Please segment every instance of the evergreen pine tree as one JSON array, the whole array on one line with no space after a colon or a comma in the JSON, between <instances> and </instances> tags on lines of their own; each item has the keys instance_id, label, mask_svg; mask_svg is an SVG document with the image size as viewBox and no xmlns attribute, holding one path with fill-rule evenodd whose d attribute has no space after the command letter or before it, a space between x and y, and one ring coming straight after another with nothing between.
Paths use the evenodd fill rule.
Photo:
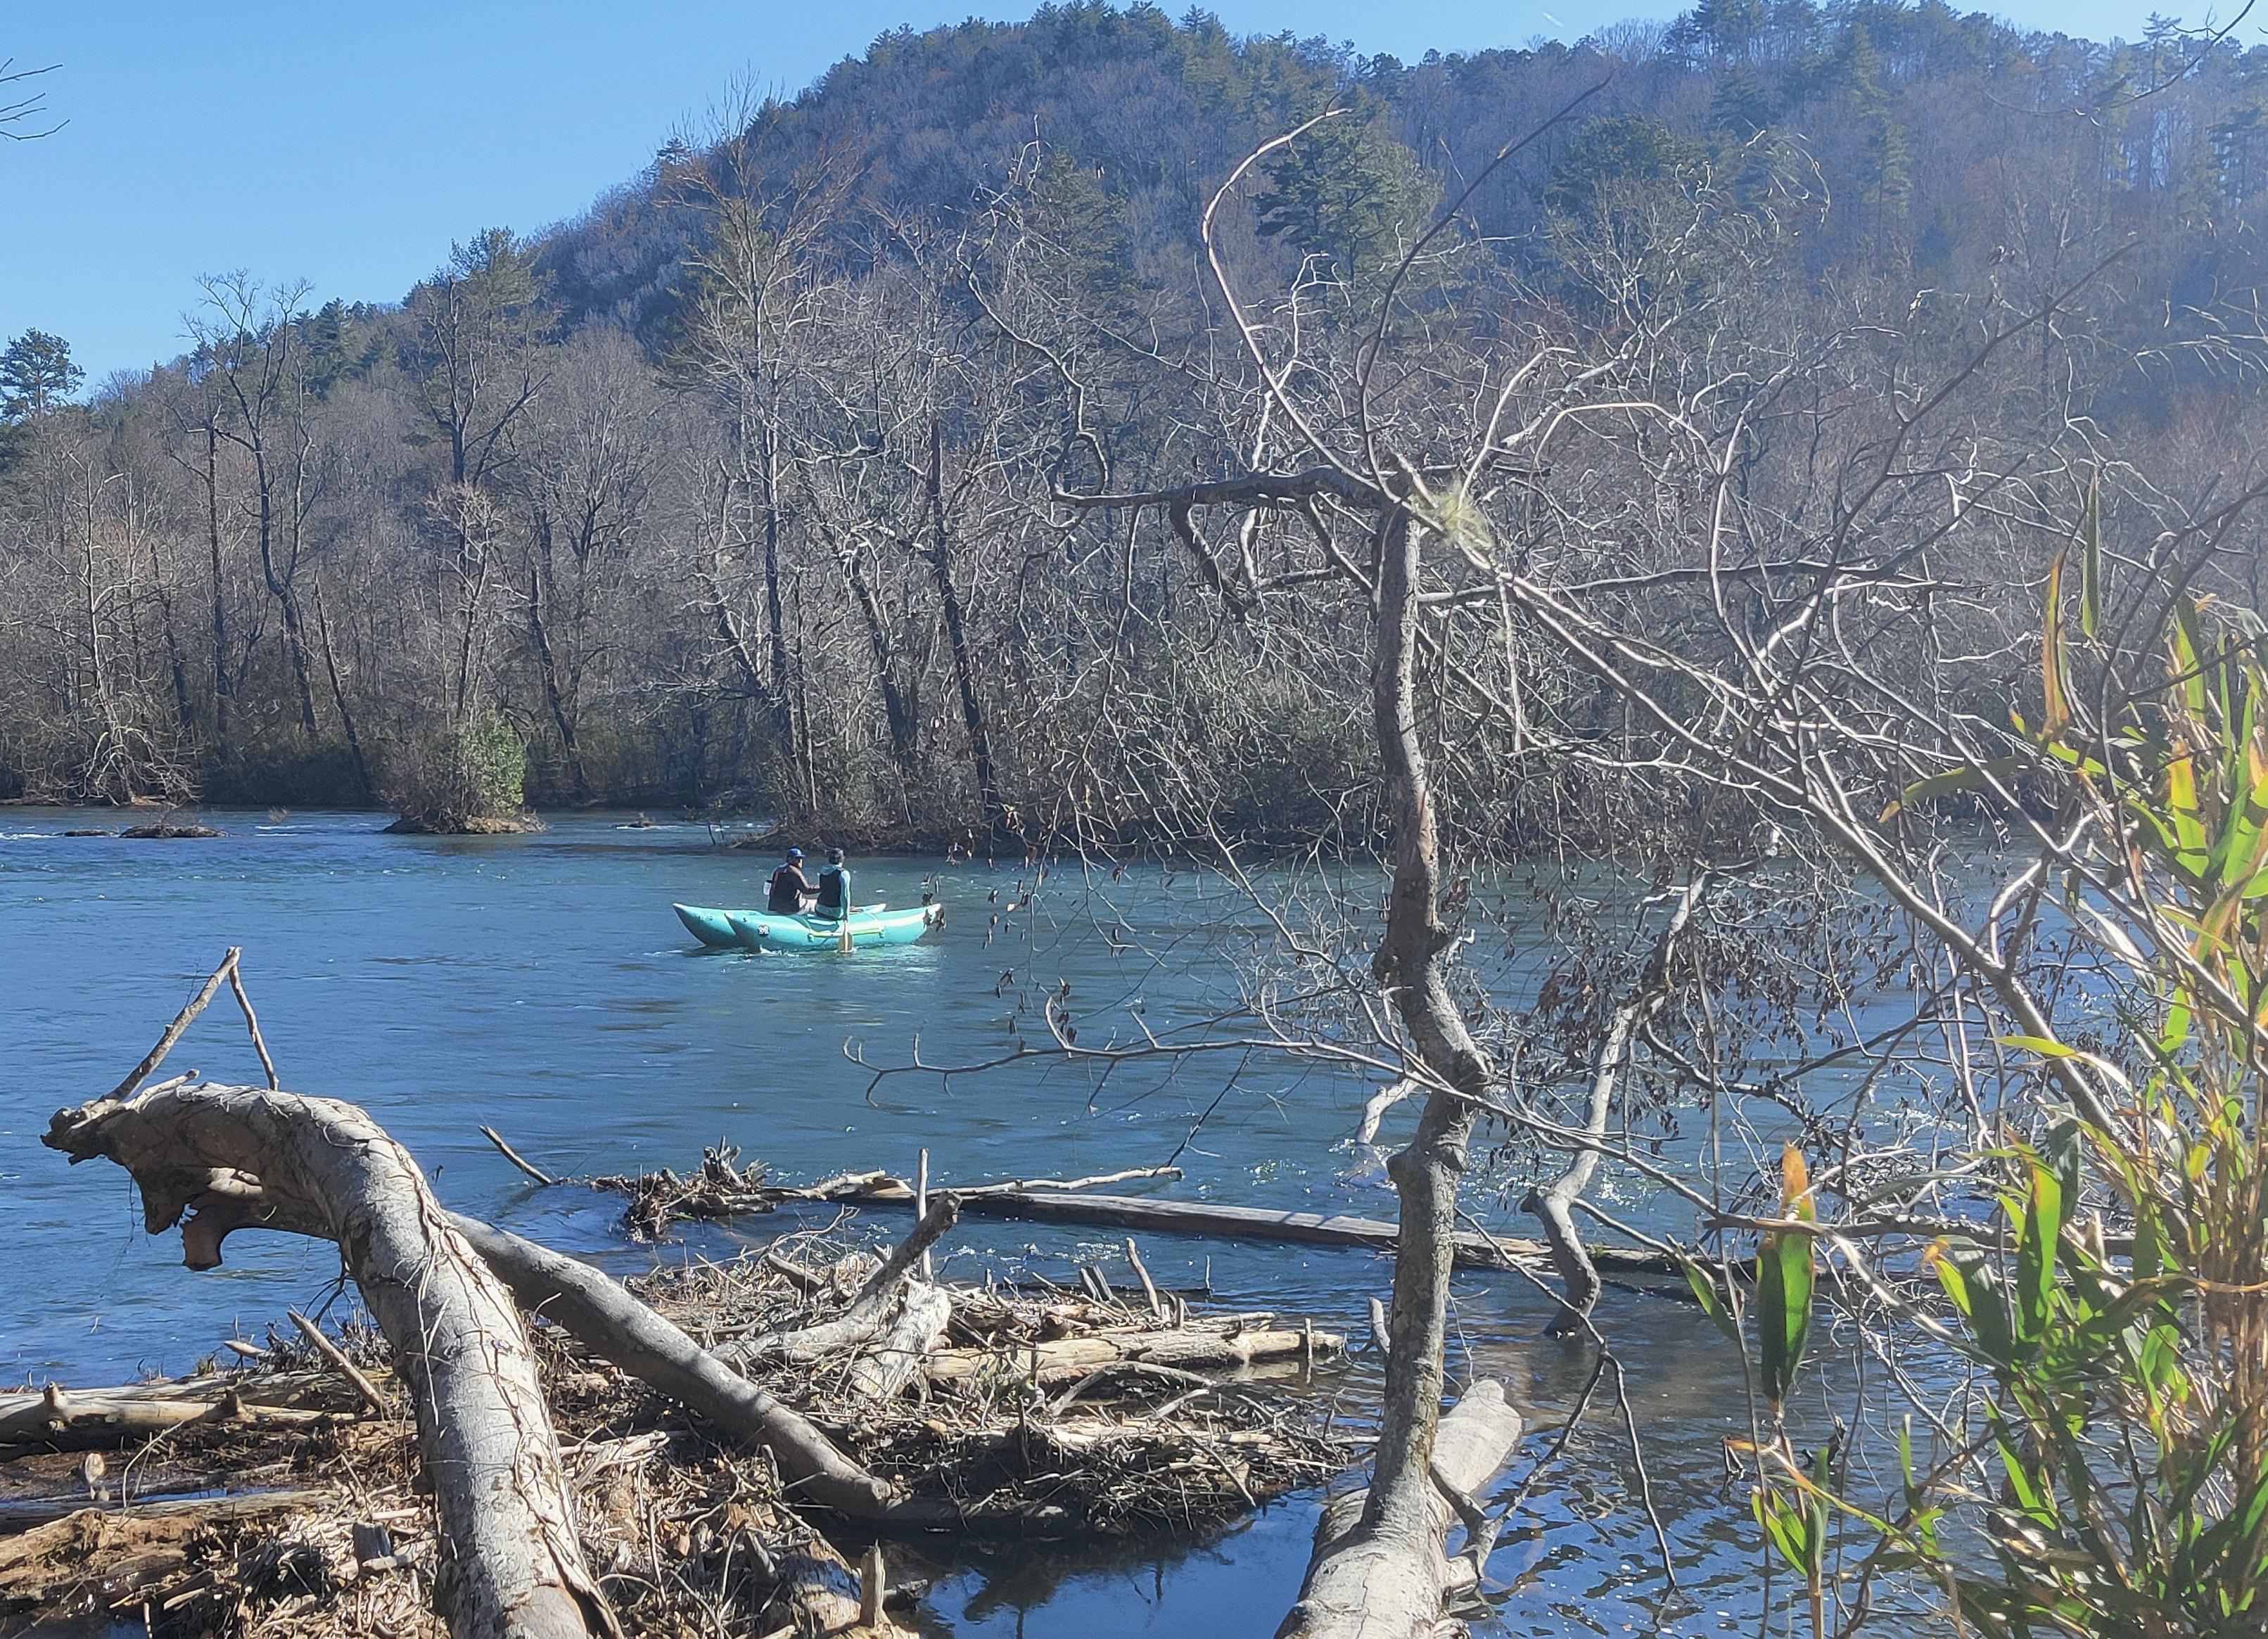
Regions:
<instances>
[{"instance_id":1,"label":"evergreen pine tree","mask_svg":"<svg viewBox=\"0 0 2268 1639\"><path fill-rule=\"evenodd\" d=\"M62 338L35 328L19 334L0 356L0 418L13 423L38 420L65 402L84 381L85 372L71 360L69 344Z\"/></svg>"},{"instance_id":2,"label":"evergreen pine tree","mask_svg":"<svg viewBox=\"0 0 2268 1639\"><path fill-rule=\"evenodd\" d=\"M1326 121L1278 152L1266 168L1273 190L1259 213L1259 232L1283 239L1304 254L1329 260L1343 278L1360 280L1397 259L1407 243L1429 224L1438 190L1414 155L1385 129L1382 120L1357 114Z\"/></svg>"}]
</instances>

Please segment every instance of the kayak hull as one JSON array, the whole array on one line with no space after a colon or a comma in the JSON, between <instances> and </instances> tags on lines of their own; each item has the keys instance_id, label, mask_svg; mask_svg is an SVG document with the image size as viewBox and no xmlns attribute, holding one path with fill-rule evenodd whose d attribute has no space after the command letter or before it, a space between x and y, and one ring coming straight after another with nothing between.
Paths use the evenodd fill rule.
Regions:
<instances>
[{"instance_id":1,"label":"kayak hull","mask_svg":"<svg viewBox=\"0 0 2268 1639\"><path fill-rule=\"evenodd\" d=\"M745 948L755 951L824 952L843 950L845 944L846 922L809 915L777 915L760 911L728 912L725 918ZM896 911L862 908L852 915L846 924L850 948L859 949L910 944L923 937L941 917L941 907L932 904Z\"/></svg>"},{"instance_id":2,"label":"kayak hull","mask_svg":"<svg viewBox=\"0 0 2268 1639\"><path fill-rule=\"evenodd\" d=\"M683 925L703 944L711 948L740 950L749 948L749 943L733 928L733 920L737 915L766 919L769 914L753 911L740 912L675 903L671 907ZM861 910L880 913L887 908L880 903ZM802 918L769 918L770 920L793 922ZM869 943L861 937L859 943Z\"/></svg>"},{"instance_id":3,"label":"kayak hull","mask_svg":"<svg viewBox=\"0 0 2268 1639\"><path fill-rule=\"evenodd\" d=\"M679 904L671 907L684 925L703 944L715 948L739 948L740 938L730 924L728 911Z\"/></svg>"}]
</instances>

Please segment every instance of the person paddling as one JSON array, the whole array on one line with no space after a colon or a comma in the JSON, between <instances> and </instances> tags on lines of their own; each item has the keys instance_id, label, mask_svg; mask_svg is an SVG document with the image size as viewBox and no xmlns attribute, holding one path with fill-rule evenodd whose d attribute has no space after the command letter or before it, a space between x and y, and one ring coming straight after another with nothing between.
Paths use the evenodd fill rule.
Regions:
<instances>
[{"instance_id":1,"label":"person paddling","mask_svg":"<svg viewBox=\"0 0 2268 1639\"><path fill-rule=\"evenodd\" d=\"M827 864L819 874L814 916L829 920L841 920L850 915L852 907L852 874L844 863L844 853L841 848L828 849Z\"/></svg>"},{"instance_id":2,"label":"person paddling","mask_svg":"<svg viewBox=\"0 0 2268 1639\"><path fill-rule=\"evenodd\" d=\"M782 863L769 878L767 911L772 915L800 915L819 890L803 873L802 864L805 855L799 848L789 848Z\"/></svg>"}]
</instances>

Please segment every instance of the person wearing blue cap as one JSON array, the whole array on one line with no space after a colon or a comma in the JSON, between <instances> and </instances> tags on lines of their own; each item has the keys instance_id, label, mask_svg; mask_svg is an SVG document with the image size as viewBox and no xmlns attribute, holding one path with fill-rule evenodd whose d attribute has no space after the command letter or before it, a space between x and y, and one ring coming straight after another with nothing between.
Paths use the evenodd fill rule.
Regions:
<instances>
[{"instance_id":1,"label":"person wearing blue cap","mask_svg":"<svg viewBox=\"0 0 2268 1639\"><path fill-rule=\"evenodd\" d=\"M818 887L803 874L802 863L805 856L800 848L789 848L783 863L769 878L767 912L775 915L792 915L801 914L816 896Z\"/></svg>"}]
</instances>

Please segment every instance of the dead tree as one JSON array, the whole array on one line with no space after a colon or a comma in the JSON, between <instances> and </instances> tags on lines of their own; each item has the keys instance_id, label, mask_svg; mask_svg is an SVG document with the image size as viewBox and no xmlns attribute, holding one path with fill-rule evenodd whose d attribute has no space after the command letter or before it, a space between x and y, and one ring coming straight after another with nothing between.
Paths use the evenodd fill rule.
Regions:
<instances>
[{"instance_id":1,"label":"dead tree","mask_svg":"<svg viewBox=\"0 0 2268 1639\"><path fill-rule=\"evenodd\" d=\"M188 1268L217 1268L225 1236L242 1227L281 1229L334 1241L393 1350L397 1370L410 1389L426 1470L433 1488L443 1556L435 1598L459 1639L582 1639L618 1631L579 1548L555 1434L518 1306L506 1289L447 1219L412 1158L358 1108L339 1101L242 1086L167 1084L57 1112L43 1142L77 1161L99 1158L117 1162L136 1180L151 1233L180 1224Z\"/></svg>"},{"instance_id":2,"label":"dead tree","mask_svg":"<svg viewBox=\"0 0 2268 1639\"><path fill-rule=\"evenodd\" d=\"M1613 1006L1591 1062L1582 1133L1587 1141L1564 1172L1550 1183L1529 1193L1522 1205L1538 1218L1564 1285L1563 1308L1548 1329L1562 1337L1583 1328L1602 1290L1599 1272L1573 1224L1572 1210L1589 1185L1605 1152L1601 1149L1615 1101L1646 1021L1660 1009L1666 996L1670 966L1679 944L1713 880L1711 871L1703 871L1675 894L1673 913L1654 944L1637 982Z\"/></svg>"},{"instance_id":3,"label":"dead tree","mask_svg":"<svg viewBox=\"0 0 2268 1639\"><path fill-rule=\"evenodd\" d=\"M1358 349L1350 387L1358 412L1351 449L1336 449L1266 346L1221 258L1212 224L1223 203L1261 160L1330 114L1257 149L1214 195L1202 229L1211 266L1257 375L1270 418L1280 417L1305 467L1131 496L1058 496L1074 509L1156 509L1187 545L1208 560L1189 521L1199 506L1288 512L1303 518L1322 542L1330 571L1356 588L1374 610L1368 693L1372 732L1384 779L1391 873L1385 925L1371 972L1400 1027L1408 1077L1423 1088L1424 1102L1410 1142L1387 1163L1400 1206L1383 1400L1371 1481L1358 1521L1319 1543L1304 1599L1280 1631L1304 1638L1432 1632L1442 1610L1433 1454L1440 1420L1458 1194L1476 1119L1493 1102L1490 1065L1475 1042L1447 979L1452 934L1442 916L1440 797L1431 773L1418 698L1426 542L1464 558L1456 498L1517 448L1520 430L1500 424L1515 385L1538 368L1539 356L1479 399L1496 405L1454 464L1413 459L1395 446L1372 401L1373 373L1388 342L1397 288L1419 255L1454 216L1462 199L1414 243L1382 292L1376 327ZM1349 555L1334 537L1324 507L1367 531L1366 563ZM1499 164L1572 111L1574 106L1497 155ZM1572 401L1594 372L1568 371L1562 399ZM1430 658L1449 665L1443 639L1433 637ZM1274 588L1256 582L1243 595L1263 599Z\"/></svg>"}]
</instances>

